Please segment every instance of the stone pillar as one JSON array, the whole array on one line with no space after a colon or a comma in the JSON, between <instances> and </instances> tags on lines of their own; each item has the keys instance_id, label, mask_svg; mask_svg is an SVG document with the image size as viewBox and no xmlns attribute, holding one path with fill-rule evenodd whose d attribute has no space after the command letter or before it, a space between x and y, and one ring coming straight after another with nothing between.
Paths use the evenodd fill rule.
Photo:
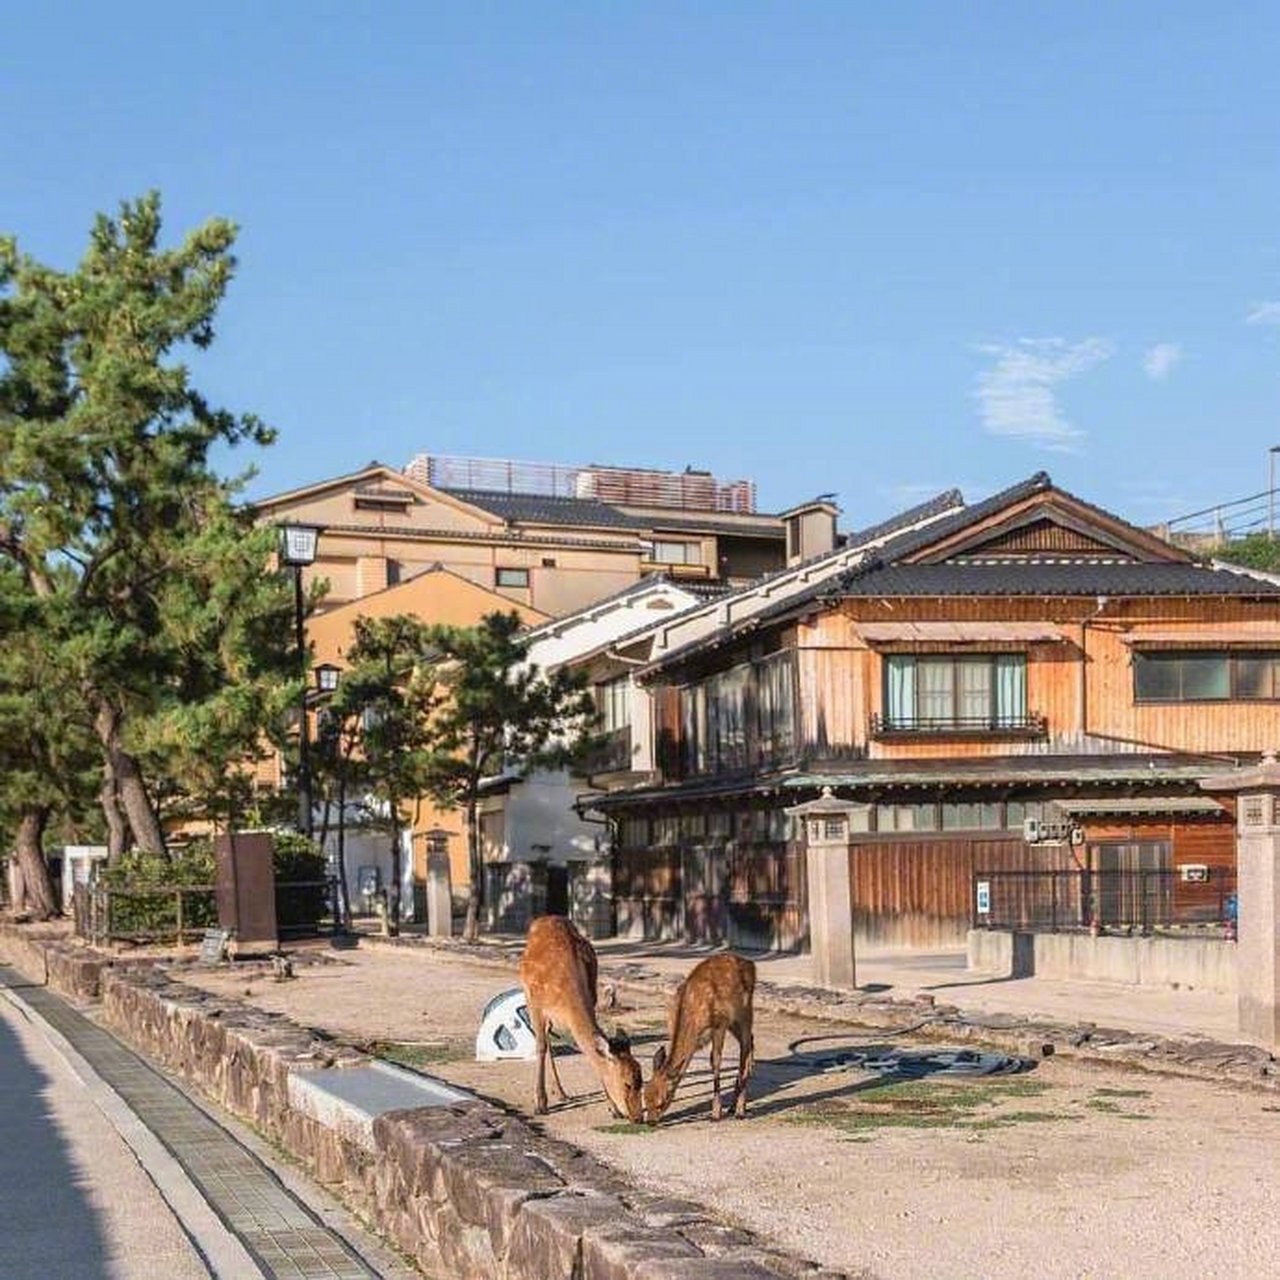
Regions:
<instances>
[{"instance_id":1,"label":"stone pillar","mask_svg":"<svg viewBox=\"0 0 1280 1280\"><path fill-rule=\"evenodd\" d=\"M810 947L815 984L832 989L847 990L857 987L854 947L854 909L850 840L853 814L865 806L838 800L827 786L819 799L788 809L787 813L799 820L805 841Z\"/></svg>"},{"instance_id":2,"label":"stone pillar","mask_svg":"<svg viewBox=\"0 0 1280 1280\"><path fill-rule=\"evenodd\" d=\"M447 833L433 831L428 833L426 876L426 919L428 935L434 937L448 937L452 935L452 908L451 867L447 844Z\"/></svg>"},{"instance_id":3,"label":"stone pillar","mask_svg":"<svg viewBox=\"0 0 1280 1280\"><path fill-rule=\"evenodd\" d=\"M1237 891L1238 915L1236 952L1238 988L1238 1027L1245 1040L1271 1050L1280 1049L1280 766L1274 752L1267 752L1259 765L1204 778L1200 785L1211 792L1234 793L1237 798Z\"/></svg>"}]
</instances>

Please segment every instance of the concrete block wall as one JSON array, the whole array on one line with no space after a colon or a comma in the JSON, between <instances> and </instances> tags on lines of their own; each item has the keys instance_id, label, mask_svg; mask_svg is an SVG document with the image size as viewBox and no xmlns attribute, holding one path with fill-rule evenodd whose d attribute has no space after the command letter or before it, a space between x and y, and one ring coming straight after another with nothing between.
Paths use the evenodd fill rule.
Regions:
<instances>
[{"instance_id":1,"label":"concrete block wall","mask_svg":"<svg viewBox=\"0 0 1280 1280\"><path fill-rule=\"evenodd\" d=\"M1033 937L1033 973L1038 977L1111 982L1142 986L1194 989L1226 995L1237 995L1237 944L1231 941L1201 938L1099 936L1071 933L1035 933ZM970 930L967 941L969 969L1011 974L1014 955L1014 933L1002 930Z\"/></svg>"}]
</instances>

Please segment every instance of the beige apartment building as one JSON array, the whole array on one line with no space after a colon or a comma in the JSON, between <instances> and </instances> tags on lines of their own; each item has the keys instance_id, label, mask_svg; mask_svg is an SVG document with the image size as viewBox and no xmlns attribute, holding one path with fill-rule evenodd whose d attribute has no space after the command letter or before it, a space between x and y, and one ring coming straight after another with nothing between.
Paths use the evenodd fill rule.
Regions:
<instances>
[{"instance_id":1,"label":"beige apartment building","mask_svg":"<svg viewBox=\"0 0 1280 1280\"><path fill-rule=\"evenodd\" d=\"M403 582L434 566L440 565L513 603L553 617L568 614L622 590L648 574L662 573L686 586L714 591L748 582L785 565L789 547L814 510L834 510L827 504L811 504L785 516L756 512L754 486L745 480L723 484L707 473L599 467L562 468L549 465L420 455L403 471L374 461L361 470L278 494L256 503L259 519L271 523L306 523L321 529L317 557L305 578L329 583L322 612Z\"/></svg>"}]
</instances>

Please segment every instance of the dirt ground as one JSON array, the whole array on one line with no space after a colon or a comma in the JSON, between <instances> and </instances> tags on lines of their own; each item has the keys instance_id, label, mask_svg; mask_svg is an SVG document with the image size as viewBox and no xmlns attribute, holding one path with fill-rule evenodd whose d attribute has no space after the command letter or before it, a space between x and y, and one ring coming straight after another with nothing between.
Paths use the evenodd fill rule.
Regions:
<instances>
[{"instance_id":1,"label":"dirt ground","mask_svg":"<svg viewBox=\"0 0 1280 1280\"><path fill-rule=\"evenodd\" d=\"M979 1078L878 1076L849 1061L850 1051L905 1045L870 1031L758 1011L756 1065L747 1120L710 1122L710 1074L705 1053L696 1058L664 1123L652 1131L613 1120L587 1064L566 1045L558 1061L567 1090L578 1096L544 1118L547 1131L589 1150L644 1184L698 1200L732 1221L827 1265L889 1277L1235 1277L1273 1273L1280 1253L1280 1104L1276 1095L1050 1059L1021 1074ZM186 972L188 980L366 1045L528 1113L532 1108L533 1063L477 1064L472 1050L479 1012L490 997L517 984L512 972L431 950L370 950L319 953L285 984L243 972ZM647 1078L651 1052L662 1040L665 1004L627 997L600 1020L630 1032ZM730 1040L723 1084L727 1094L737 1056Z\"/></svg>"}]
</instances>

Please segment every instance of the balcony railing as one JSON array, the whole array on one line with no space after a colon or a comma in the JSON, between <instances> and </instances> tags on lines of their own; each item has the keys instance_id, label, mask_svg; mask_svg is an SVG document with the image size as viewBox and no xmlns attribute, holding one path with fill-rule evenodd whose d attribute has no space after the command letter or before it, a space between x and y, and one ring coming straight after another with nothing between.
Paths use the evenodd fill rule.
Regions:
<instances>
[{"instance_id":1,"label":"balcony railing","mask_svg":"<svg viewBox=\"0 0 1280 1280\"><path fill-rule=\"evenodd\" d=\"M627 725L599 735L588 751L580 768L582 774L595 774L623 772L632 769L633 749L631 726Z\"/></svg>"},{"instance_id":2,"label":"balcony railing","mask_svg":"<svg viewBox=\"0 0 1280 1280\"><path fill-rule=\"evenodd\" d=\"M873 713L870 718L870 737L878 739L937 735L960 736L989 736L1034 738L1046 736L1047 731L1046 717L1038 713L973 717L963 716L908 716Z\"/></svg>"}]
</instances>

